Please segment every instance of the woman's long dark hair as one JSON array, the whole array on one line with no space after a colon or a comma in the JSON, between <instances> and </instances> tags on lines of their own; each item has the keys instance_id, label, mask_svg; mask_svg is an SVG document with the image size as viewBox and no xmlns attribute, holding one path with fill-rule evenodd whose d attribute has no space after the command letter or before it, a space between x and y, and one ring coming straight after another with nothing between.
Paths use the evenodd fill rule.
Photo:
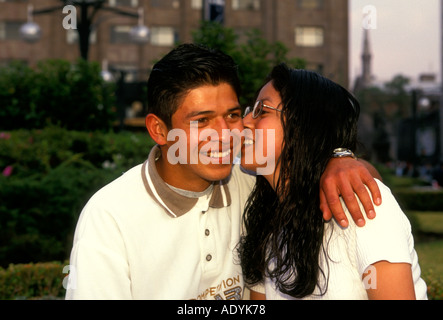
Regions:
<instances>
[{"instance_id":1,"label":"woman's long dark hair","mask_svg":"<svg viewBox=\"0 0 443 320\"><path fill-rule=\"evenodd\" d=\"M275 192L264 177L258 176L255 187L249 198L244 214L245 232L239 247L239 252L246 283L255 284L267 277L271 277L281 292L300 299L313 293L321 276L327 277L325 272L320 268L319 259L321 253L326 253L322 250L324 223L319 206L320 178L335 148L341 147L355 150L357 142L357 122L359 114L359 104L347 90L335 83L313 72L288 68L285 64L280 64L273 69L266 82L272 81L274 87L280 94L282 101L281 119L284 131L284 143L279 161L281 169ZM320 288L323 295L326 289Z\"/></svg>"}]
</instances>

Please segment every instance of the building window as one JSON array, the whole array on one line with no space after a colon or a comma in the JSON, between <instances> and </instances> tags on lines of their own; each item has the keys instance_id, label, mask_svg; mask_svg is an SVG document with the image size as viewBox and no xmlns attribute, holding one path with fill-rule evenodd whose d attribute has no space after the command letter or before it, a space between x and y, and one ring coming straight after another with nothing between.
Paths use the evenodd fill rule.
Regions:
<instances>
[{"instance_id":1,"label":"building window","mask_svg":"<svg viewBox=\"0 0 443 320\"><path fill-rule=\"evenodd\" d=\"M173 27L150 27L150 44L157 46L172 46L178 41L178 36L175 31ZM130 33L133 27L134 26L124 26L121 25L117 26L111 26L111 43L118 44L132 44L134 43L131 37Z\"/></svg>"},{"instance_id":2,"label":"building window","mask_svg":"<svg viewBox=\"0 0 443 320\"><path fill-rule=\"evenodd\" d=\"M232 8L235 10L259 10L260 8L260 0L232 0Z\"/></svg>"},{"instance_id":3,"label":"building window","mask_svg":"<svg viewBox=\"0 0 443 320\"><path fill-rule=\"evenodd\" d=\"M295 45L303 47L321 47L324 43L324 29L320 27L296 27L295 32Z\"/></svg>"},{"instance_id":4,"label":"building window","mask_svg":"<svg viewBox=\"0 0 443 320\"><path fill-rule=\"evenodd\" d=\"M112 26L111 29L111 43L126 44L133 43L130 33L133 27L133 26L118 25L116 26Z\"/></svg>"},{"instance_id":5,"label":"building window","mask_svg":"<svg viewBox=\"0 0 443 320\"><path fill-rule=\"evenodd\" d=\"M172 27L152 27L151 29L150 27L151 33L151 44L157 46L174 46L178 39L176 38L178 37L175 31Z\"/></svg>"},{"instance_id":6,"label":"building window","mask_svg":"<svg viewBox=\"0 0 443 320\"><path fill-rule=\"evenodd\" d=\"M109 0L109 5L113 7L118 6L135 7L136 7L139 5L138 0Z\"/></svg>"},{"instance_id":7,"label":"building window","mask_svg":"<svg viewBox=\"0 0 443 320\"><path fill-rule=\"evenodd\" d=\"M323 7L323 0L297 0L298 7L302 9L319 9Z\"/></svg>"},{"instance_id":8,"label":"building window","mask_svg":"<svg viewBox=\"0 0 443 320\"><path fill-rule=\"evenodd\" d=\"M203 0L192 0L191 3L191 7L192 9L201 10L203 7Z\"/></svg>"},{"instance_id":9,"label":"building window","mask_svg":"<svg viewBox=\"0 0 443 320\"><path fill-rule=\"evenodd\" d=\"M118 76L122 76L125 78L121 79L126 83L132 83L136 81L137 81L137 69L134 65L121 63L110 63L108 69L118 73Z\"/></svg>"},{"instance_id":10,"label":"building window","mask_svg":"<svg viewBox=\"0 0 443 320\"><path fill-rule=\"evenodd\" d=\"M178 9L180 6L180 1L178 0L151 0L151 6L157 8L171 8Z\"/></svg>"},{"instance_id":11,"label":"building window","mask_svg":"<svg viewBox=\"0 0 443 320\"><path fill-rule=\"evenodd\" d=\"M0 22L0 40L21 40L20 29L20 27L26 22L22 21L2 21L4 22Z\"/></svg>"},{"instance_id":12,"label":"building window","mask_svg":"<svg viewBox=\"0 0 443 320\"><path fill-rule=\"evenodd\" d=\"M79 42L79 35L77 30L69 29L67 30L66 31L66 40L68 44L75 44ZM89 43L92 44L96 44L97 42L97 31L95 30L93 30L90 35Z\"/></svg>"}]
</instances>

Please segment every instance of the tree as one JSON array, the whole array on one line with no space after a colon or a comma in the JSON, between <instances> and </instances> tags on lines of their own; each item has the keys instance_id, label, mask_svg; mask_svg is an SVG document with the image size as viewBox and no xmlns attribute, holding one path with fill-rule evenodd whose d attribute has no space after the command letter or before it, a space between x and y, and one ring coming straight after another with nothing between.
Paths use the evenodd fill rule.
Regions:
<instances>
[{"instance_id":1,"label":"tree","mask_svg":"<svg viewBox=\"0 0 443 320\"><path fill-rule=\"evenodd\" d=\"M411 107L411 96L409 92L408 94L406 87L410 84L410 79L402 75L397 75L390 81L385 83L386 93L388 96L388 102L397 106L397 110L394 116L397 118L402 118L406 117L410 115Z\"/></svg>"},{"instance_id":2,"label":"tree","mask_svg":"<svg viewBox=\"0 0 443 320\"><path fill-rule=\"evenodd\" d=\"M359 136L360 140L365 143L370 150L369 154L373 154L377 162L384 163L390 161L391 137L397 135L399 121L409 116L411 107L411 97L406 88L410 81L410 79L401 75L396 75L392 80L385 83L381 87L374 86L362 89L356 92L356 96L360 103L361 109L361 118L366 117L372 119L372 124L369 129L368 123L361 123L359 130L366 133L365 136Z\"/></svg>"},{"instance_id":3,"label":"tree","mask_svg":"<svg viewBox=\"0 0 443 320\"><path fill-rule=\"evenodd\" d=\"M239 66L239 74L242 84L243 94L240 100L243 105L251 104L254 100L257 94L257 90L263 85L263 81L274 66L279 63L284 62L294 68L304 69L306 64L303 59L287 57L288 49L283 43L278 41L273 43L268 42L257 29L252 29L245 33L246 40L241 42L233 29L224 27L220 24L215 22L203 21L199 29L193 31L193 42L205 45L212 48L218 49L233 57L233 58Z\"/></svg>"},{"instance_id":4,"label":"tree","mask_svg":"<svg viewBox=\"0 0 443 320\"><path fill-rule=\"evenodd\" d=\"M75 64L65 60L42 60L35 69L29 67L19 62L14 62L0 70L0 127L4 130L43 128L48 125L58 125L71 130L102 130L107 131L111 129L115 118L113 88L100 77L100 67L98 63L90 62L80 59Z\"/></svg>"}]
</instances>

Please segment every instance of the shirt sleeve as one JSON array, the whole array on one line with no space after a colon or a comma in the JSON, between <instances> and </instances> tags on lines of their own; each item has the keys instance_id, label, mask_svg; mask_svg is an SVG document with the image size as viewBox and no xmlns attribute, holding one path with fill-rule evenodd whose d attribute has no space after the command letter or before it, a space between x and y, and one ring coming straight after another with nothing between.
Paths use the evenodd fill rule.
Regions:
<instances>
[{"instance_id":1,"label":"shirt sleeve","mask_svg":"<svg viewBox=\"0 0 443 320\"><path fill-rule=\"evenodd\" d=\"M99 300L104 299L108 300L113 299L132 299L129 271L124 242L119 229L118 224L109 212L97 204L89 203L82 212L77 226L70 262L69 286L66 293L66 300L79 299L86 300L90 299Z\"/></svg>"},{"instance_id":2,"label":"shirt sleeve","mask_svg":"<svg viewBox=\"0 0 443 320\"><path fill-rule=\"evenodd\" d=\"M254 291L258 293L265 294L265 284L262 282L256 284L251 286L247 285L246 286L249 290Z\"/></svg>"},{"instance_id":3,"label":"shirt sleeve","mask_svg":"<svg viewBox=\"0 0 443 320\"><path fill-rule=\"evenodd\" d=\"M358 270L361 276L368 266L379 261L387 261L393 263L407 263L412 264L411 251L413 251L413 240L411 232L411 226L409 221L402 210L388 187L377 180L382 196L382 205L375 207L376 213L376 218L372 220L367 219L365 227L356 227L356 242Z\"/></svg>"}]
</instances>

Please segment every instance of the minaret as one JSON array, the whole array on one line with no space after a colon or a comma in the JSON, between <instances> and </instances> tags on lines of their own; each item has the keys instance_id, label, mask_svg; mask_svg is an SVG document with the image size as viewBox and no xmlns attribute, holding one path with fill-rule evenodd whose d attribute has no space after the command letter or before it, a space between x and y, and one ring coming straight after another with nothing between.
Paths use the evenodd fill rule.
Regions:
<instances>
[{"instance_id":1,"label":"minaret","mask_svg":"<svg viewBox=\"0 0 443 320\"><path fill-rule=\"evenodd\" d=\"M371 85L372 79L372 55L370 47L369 33L369 29L364 29L363 49L362 58L363 71L362 76L362 88L366 88Z\"/></svg>"},{"instance_id":2,"label":"minaret","mask_svg":"<svg viewBox=\"0 0 443 320\"><path fill-rule=\"evenodd\" d=\"M369 33L369 29L365 28L363 36L363 51L361 56L362 60L362 74L356 78L354 89L354 94L360 90L367 88L371 85L372 81L372 55L370 47Z\"/></svg>"}]
</instances>

